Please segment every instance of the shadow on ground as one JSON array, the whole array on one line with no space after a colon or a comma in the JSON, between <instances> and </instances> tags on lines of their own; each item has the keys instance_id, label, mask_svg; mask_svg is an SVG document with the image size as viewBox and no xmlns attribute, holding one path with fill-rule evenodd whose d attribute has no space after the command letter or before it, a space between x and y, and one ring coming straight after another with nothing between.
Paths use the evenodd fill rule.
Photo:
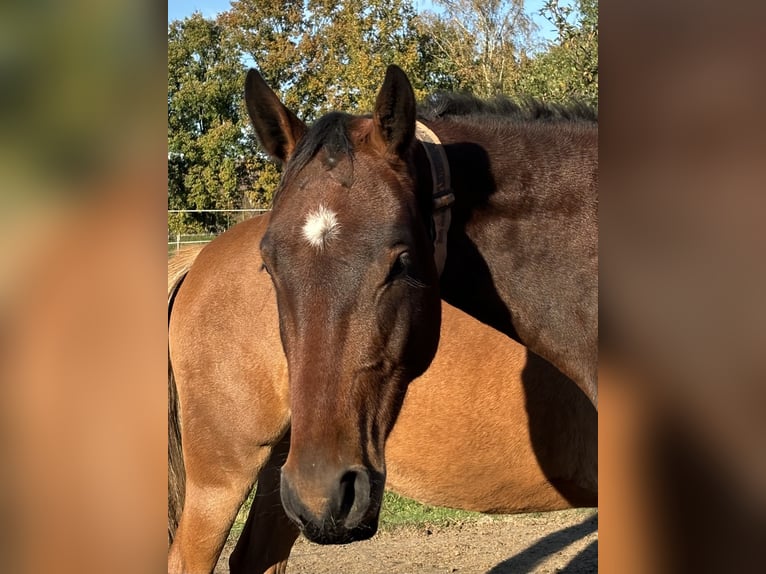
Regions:
<instances>
[{"instance_id":1,"label":"shadow on ground","mask_svg":"<svg viewBox=\"0 0 766 574\"><path fill-rule=\"evenodd\" d=\"M493 567L487 574L517 574L521 572L531 572L540 563L550 556L562 550L571 544L598 530L598 516L597 514L578 524L563 529L546 536L525 550L507 559ZM585 574L591 572L595 573L598 569L598 544L597 539L580 552L559 572L563 574Z\"/></svg>"}]
</instances>

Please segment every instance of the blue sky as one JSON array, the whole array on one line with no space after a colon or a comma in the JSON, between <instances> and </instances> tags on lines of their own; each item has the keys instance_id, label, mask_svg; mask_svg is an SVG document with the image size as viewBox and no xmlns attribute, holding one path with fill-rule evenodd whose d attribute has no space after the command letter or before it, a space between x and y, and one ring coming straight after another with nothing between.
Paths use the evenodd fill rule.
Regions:
<instances>
[{"instance_id":1,"label":"blue sky","mask_svg":"<svg viewBox=\"0 0 766 574\"><path fill-rule=\"evenodd\" d=\"M230 6L230 0L168 0L168 21L177 19L181 19L190 15L195 11L199 11L206 17L212 17L221 12L228 10ZM553 39L555 35L552 24L537 14L540 8L543 4L543 0L526 0L525 5L527 13L531 14L534 20L540 28L540 35L545 39ZM430 7L433 4L427 0L415 0L415 5L418 10L422 10Z\"/></svg>"}]
</instances>

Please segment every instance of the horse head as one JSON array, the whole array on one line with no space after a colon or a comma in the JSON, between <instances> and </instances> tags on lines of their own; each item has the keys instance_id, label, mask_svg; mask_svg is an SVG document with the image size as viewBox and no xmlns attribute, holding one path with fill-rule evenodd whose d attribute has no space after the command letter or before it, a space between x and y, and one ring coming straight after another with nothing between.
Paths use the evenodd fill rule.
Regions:
<instances>
[{"instance_id":1,"label":"horse head","mask_svg":"<svg viewBox=\"0 0 766 574\"><path fill-rule=\"evenodd\" d=\"M259 139L269 154L283 163L284 171L275 197L270 224L260 246L265 269L271 276L277 296L280 332L289 370L292 435L289 455L282 470L281 495L286 512L313 542L341 543L368 538L376 532L385 479L384 444L399 411L408 383L428 369L438 344L441 313L438 275L431 235L431 173L424 150L416 138L416 112L414 92L404 72L392 65L387 71L371 116L355 116L332 111L308 127L287 109L255 70L248 72L245 95L248 112Z\"/></svg>"}]
</instances>

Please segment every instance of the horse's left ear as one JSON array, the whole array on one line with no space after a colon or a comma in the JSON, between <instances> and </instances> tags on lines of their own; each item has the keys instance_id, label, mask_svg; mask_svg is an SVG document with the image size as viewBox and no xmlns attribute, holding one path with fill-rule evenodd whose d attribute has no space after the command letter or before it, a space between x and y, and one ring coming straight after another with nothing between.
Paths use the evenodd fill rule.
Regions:
<instances>
[{"instance_id":1,"label":"horse's left ear","mask_svg":"<svg viewBox=\"0 0 766 574\"><path fill-rule=\"evenodd\" d=\"M416 107L414 91L406 75L398 66L390 65L387 69L383 84L378 94L373 115L373 132L375 142L383 148L386 153L401 155L411 143L415 135Z\"/></svg>"}]
</instances>

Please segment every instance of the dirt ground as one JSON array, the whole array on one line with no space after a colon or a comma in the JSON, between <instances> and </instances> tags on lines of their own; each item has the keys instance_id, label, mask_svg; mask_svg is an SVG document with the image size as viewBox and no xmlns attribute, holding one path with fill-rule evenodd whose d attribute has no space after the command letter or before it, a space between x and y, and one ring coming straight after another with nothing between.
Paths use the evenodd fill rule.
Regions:
<instances>
[{"instance_id":1,"label":"dirt ground","mask_svg":"<svg viewBox=\"0 0 766 574\"><path fill-rule=\"evenodd\" d=\"M442 527L403 527L390 531L380 532L371 540L340 546L324 546L313 544L301 537L296 543L288 564L288 574L440 574L444 573L477 574L561 573L582 574L598 572L598 515L594 509L577 509L565 511L482 518L478 520ZM233 546L227 546L219 561L215 574L228 573L228 556Z\"/></svg>"}]
</instances>

